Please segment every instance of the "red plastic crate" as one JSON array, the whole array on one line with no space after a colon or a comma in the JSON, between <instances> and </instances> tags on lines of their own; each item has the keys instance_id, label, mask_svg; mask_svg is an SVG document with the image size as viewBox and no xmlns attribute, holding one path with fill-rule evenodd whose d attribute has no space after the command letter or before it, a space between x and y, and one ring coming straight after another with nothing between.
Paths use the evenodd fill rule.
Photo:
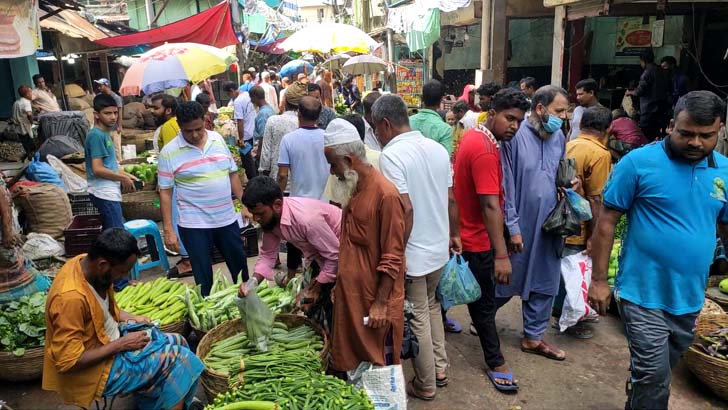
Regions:
<instances>
[{"instance_id":1,"label":"red plastic crate","mask_svg":"<svg viewBox=\"0 0 728 410\"><path fill-rule=\"evenodd\" d=\"M79 215L73 217L72 221L64 231L65 246L66 256L70 257L88 252L95 239L102 233L102 221L100 215Z\"/></svg>"}]
</instances>

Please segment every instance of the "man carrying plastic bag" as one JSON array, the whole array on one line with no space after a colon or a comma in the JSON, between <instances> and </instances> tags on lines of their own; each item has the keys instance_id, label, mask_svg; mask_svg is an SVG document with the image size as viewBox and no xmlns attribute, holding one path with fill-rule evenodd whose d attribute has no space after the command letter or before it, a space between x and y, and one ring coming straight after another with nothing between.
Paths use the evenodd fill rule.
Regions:
<instances>
[{"instance_id":1,"label":"man carrying plastic bag","mask_svg":"<svg viewBox=\"0 0 728 410\"><path fill-rule=\"evenodd\" d=\"M554 304L554 313L560 318L558 327L563 332L580 339L587 339L593 337L593 331L586 322L597 320L598 315L588 304L587 295L591 278L591 234L598 218L602 200L602 192L611 170L611 156L606 146L611 122L611 112L603 107L597 106L586 109L581 120L581 132L578 138L572 140L567 144L566 157L576 159L577 176L582 182L581 186L577 186L575 192L567 192L567 198L577 214L586 213L586 201L591 210L591 221L582 222L580 235L567 238L561 262L562 281L559 293Z\"/></svg>"}]
</instances>

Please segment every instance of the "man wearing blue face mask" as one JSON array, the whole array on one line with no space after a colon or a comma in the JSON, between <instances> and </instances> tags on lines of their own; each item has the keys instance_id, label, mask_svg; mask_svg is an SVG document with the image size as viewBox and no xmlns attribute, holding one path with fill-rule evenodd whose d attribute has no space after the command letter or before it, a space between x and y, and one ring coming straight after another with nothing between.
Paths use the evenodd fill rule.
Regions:
<instances>
[{"instance_id":1,"label":"man wearing blue face mask","mask_svg":"<svg viewBox=\"0 0 728 410\"><path fill-rule=\"evenodd\" d=\"M541 227L557 203L557 193L555 180L559 163L565 151L565 137L561 129L568 105L568 97L566 91L559 87L549 85L539 88L532 97L531 113L527 121L523 121L514 138L502 144L501 151L505 197L505 220L509 235L510 258L512 269L510 285L496 285L496 303L500 308L514 296L520 296L522 301L524 336L521 342L521 351L540 355L555 360L565 360L565 352L546 343L543 338L548 326L552 304L559 287L560 275L560 260L556 254L561 238L542 232Z\"/></svg>"}]
</instances>

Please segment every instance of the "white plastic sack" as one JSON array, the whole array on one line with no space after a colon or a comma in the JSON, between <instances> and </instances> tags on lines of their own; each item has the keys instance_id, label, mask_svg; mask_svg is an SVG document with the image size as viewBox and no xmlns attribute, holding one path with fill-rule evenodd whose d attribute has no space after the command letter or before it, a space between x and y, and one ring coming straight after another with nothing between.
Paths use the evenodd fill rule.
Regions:
<instances>
[{"instance_id":1,"label":"white plastic sack","mask_svg":"<svg viewBox=\"0 0 728 410\"><path fill-rule=\"evenodd\" d=\"M566 294L559 323L560 331L563 332L570 327L575 325L581 318L590 319L598 317L598 313L588 304L588 290L590 285L592 272L592 262L591 257L584 255L582 252L562 258L561 263L561 273L565 286Z\"/></svg>"},{"instance_id":2,"label":"white plastic sack","mask_svg":"<svg viewBox=\"0 0 728 410\"><path fill-rule=\"evenodd\" d=\"M376 410L406 410L407 406L407 398L405 382L403 371L401 365L381 366L374 366L368 362L361 362L356 370L348 372L349 379L358 389L364 389L368 396L372 401Z\"/></svg>"},{"instance_id":3,"label":"white plastic sack","mask_svg":"<svg viewBox=\"0 0 728 410\"><path fill-rule=\"evenodd\" d=\"M48 154L46 158L47 162L59 173L69 193L86 193L88 186L87 181L73 172L68 166L59 159L52 155Z\"/></svg>"},{"instance_id":4,"label":"white plastic sack","mask_svg":"<svg viewBox=\"0 0 728 410\"><path fill-rule=\"evenodd\" d=\"M29 233L22 249L25 257L31 260L36 260L48 257L64 255L65 251L63 246L52 237L50 235L41 233Z\"/></svg>"}]
</instances>

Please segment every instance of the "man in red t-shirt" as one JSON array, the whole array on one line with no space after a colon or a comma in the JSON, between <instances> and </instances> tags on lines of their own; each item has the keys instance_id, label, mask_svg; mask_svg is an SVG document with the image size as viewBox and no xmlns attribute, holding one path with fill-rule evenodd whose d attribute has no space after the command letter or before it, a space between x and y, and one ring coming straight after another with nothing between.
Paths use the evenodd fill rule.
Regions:
<instances>
[{"instance_id":1,"label":"man in red t-shirt","mask_svg":"<svg viewBox=\"0 0 728 410\"><path fill-rule=\"evenodd\" d=\"M463 255L481 288L481 298L467 306L479 337L488 369L487 374L498 391L513 391L519 388L506 364L500 349L500 344L495 321L497 306L495 302L495 282L506 284L510 283L511 266L504 236L502 172L499 149L500 141L507 141L513 138L530 106L524 92L512 89L504 89L495 94L485 123L467 131L462 137L454 167L454 192L458 206Z\"/></svg>"}]
</instances>

